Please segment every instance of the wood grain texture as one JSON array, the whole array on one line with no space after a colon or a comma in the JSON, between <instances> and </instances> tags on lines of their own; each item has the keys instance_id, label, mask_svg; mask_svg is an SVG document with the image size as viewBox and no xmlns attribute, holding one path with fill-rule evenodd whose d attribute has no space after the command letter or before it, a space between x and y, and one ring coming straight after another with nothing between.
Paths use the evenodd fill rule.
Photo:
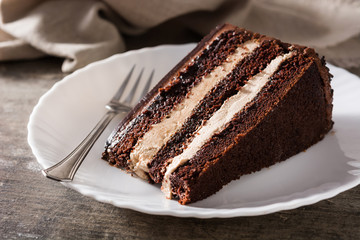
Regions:
<instances>
[{"instance_id":1,"label":"wood grain texture","mask_svg":"<svg viewBox=\"0 0 360 240\"><path fill-rule=\"evenodd\" d=\"M226 219L209 219L179 218L164 216L154 216L116 207L95 201L42 176L40 168L27 143L27 124L30 113L40 97L65 75L60 72L61 60L53 58L46 58L34 61L6 63L0 63L0 188L0 239L182 239L339 239L360 239L360 186L354 188L331 199L322 201L316 204L292 210L256 217L242 217Z\"/></svg>"}]
</instances>

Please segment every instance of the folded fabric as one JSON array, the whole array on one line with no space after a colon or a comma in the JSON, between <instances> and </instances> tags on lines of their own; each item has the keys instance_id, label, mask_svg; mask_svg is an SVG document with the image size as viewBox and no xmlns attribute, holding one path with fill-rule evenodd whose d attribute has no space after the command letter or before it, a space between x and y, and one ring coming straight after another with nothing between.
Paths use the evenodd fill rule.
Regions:
<instances>
[{"instance_id":1,"label":"folded fabric","mask_svg":"<svg viewBox=\"0 0 360 240\"><path fill-rule=\"evenodd\" d=\"M100 1L90 0L77 1L59 0L0 0L0 60L30 59L46 55L56 56L65 58L62 68L63 72L70 72L82 67L93 61L99 60L126 50L122 34L135 35L140 38L142 33L169 20L173 20L185 27L204 35L217 24L227 22L259 32L280 38L285 41L314 47L331 62L344 67L353 67L360 66L360 2L355 0L256 0L251 1L223 0L171 0L167 1L157 0L125 0L121 1L109 0Z\"/></svg>"},{"instance_id":2,"label":"folded fabric","mask_svg":"<svg viewBox=\"0 0 360 240\"><path fill-rule=\"evenodd\" d=\"M11 35L14 38L1 43L8 46L7 54L0 54L1 60L28 58L32 57L38 57L40 52L45 54L66 58L61 68L65 72L73 71L86 65L91 62L108 57L114 54L125 50L124 43L121 36L114 24L100 15L103 12L109 12L106 16L110 17L111 10L104 3L96 1L69 1L65 0L51 1L28 0L29 5L25 6L21 5L24 1L13 0L7 1L1 1L1 8L2 20L1 29ZM9 46L14 46L19 38L23 43L27 43L28 51L24 49L26 45L22 43L23 52L16 56L15 48L12 56L10 53ZM4 51L1 44L0 46L0 52ZM35 4L29 8L31 1ZM27 7L26 11L21 7Z\"/></svg>"}]
</instances>

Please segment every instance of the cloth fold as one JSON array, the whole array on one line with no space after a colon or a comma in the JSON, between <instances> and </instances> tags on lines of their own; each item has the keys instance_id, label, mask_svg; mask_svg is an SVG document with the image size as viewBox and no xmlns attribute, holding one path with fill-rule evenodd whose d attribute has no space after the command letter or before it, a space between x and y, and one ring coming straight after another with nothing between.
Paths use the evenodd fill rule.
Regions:
<instances>
[{"instance_id":1,"label":"cloth fold","mask_svg":"<svg viewBox=\"0 0 360 240\"><path fill-rule=\"evenodd\" d=\"M148 30L170 20L176 20L177 23L202 35L206 34L217 25L226 22L290 42L314 47L321 54L326 56L327 60L343 67L360 67L360 1L352 0L246 0L242 1L232 0L171 0L167 1L157 0L126 0L122 1L110 0L99 1L93 0L72 1L64 0L0 0L0 61L35 58L46 55L61 57L65 59L62 68L63 72L70 72L82 67L93 61L99 60L126 50L124 41L123 34L132 35L139 37Z\"/></svg>"}]
</instances>

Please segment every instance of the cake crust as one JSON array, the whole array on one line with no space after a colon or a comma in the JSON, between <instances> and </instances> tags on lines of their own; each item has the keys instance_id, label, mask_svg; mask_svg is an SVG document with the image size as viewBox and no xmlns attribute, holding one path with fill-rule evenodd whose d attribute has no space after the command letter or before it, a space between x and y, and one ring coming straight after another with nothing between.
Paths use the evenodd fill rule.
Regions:
<instances>
[{"instance_id":1,"label":"cake crust","mask_svg":"<svg viewBox=\"0 0 360 240\"><path fill-rule=\"evenodd\" d=\"M231 181L239 178L243 175L252 173L280 162L296 154L305 150L322 139L328 131L332 128L333 124L331 116L327 115L327 109L331 108L331 104L327 104L325 100L321 103L318 102L319 96L326 94L325 91L315 91L311 84L318 84L315 89L319 89L322 80L314 81L314 77L319 75L316 65L313 61L307 68L299 81L295 84L278 104L261 120L257 126L245 133L235 133L230 130L237 128L234 126L228 126L229 131L221 136L215 136L208 146L204 146L200 152L187 164L179 168L177 172L172 177L172 189L181 204L186 204L203 199L213 194L219 190L225 185ZM241 124L241 116L232 124ZM211 187L203 187L208 186L207 182L212 182ZM216 148L222 150L216 152ZM205 162L204 159L210 159ZM227 145L225 149L223 145Z\"/></svg>"}]
</instances>

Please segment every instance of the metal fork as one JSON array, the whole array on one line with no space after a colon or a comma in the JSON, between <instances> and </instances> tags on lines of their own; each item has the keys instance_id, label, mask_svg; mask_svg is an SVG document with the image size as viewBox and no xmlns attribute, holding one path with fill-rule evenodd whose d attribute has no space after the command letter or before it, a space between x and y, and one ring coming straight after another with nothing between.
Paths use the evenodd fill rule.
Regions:
<instances>
[{"instance_id":1,"label":"metal fork","mask_svg":"<svg viewBox=\"0 0 360 240\"><path fill-rule=\"evenodd\" d=\"M128 74L124 81L108 104L105 106L108 110L107 112L82 142L66 157L63 160L51 167L43 170L42 173L47 177L54 180L61 181L72 181L77 170L98 138L110 122L117 114L122 113L126 113L131 110L130 103L133 101L135 92L137 88L143 73L144 69L142 69L134 85L128 94L123 102L119 102L120 98L123 95L124 91L128 84L134 69L136 65L134 65ZM154 73L153 69L143 89L142 93L140 97L141 98L148 92Z\"/></svg>"}]
</instances>

